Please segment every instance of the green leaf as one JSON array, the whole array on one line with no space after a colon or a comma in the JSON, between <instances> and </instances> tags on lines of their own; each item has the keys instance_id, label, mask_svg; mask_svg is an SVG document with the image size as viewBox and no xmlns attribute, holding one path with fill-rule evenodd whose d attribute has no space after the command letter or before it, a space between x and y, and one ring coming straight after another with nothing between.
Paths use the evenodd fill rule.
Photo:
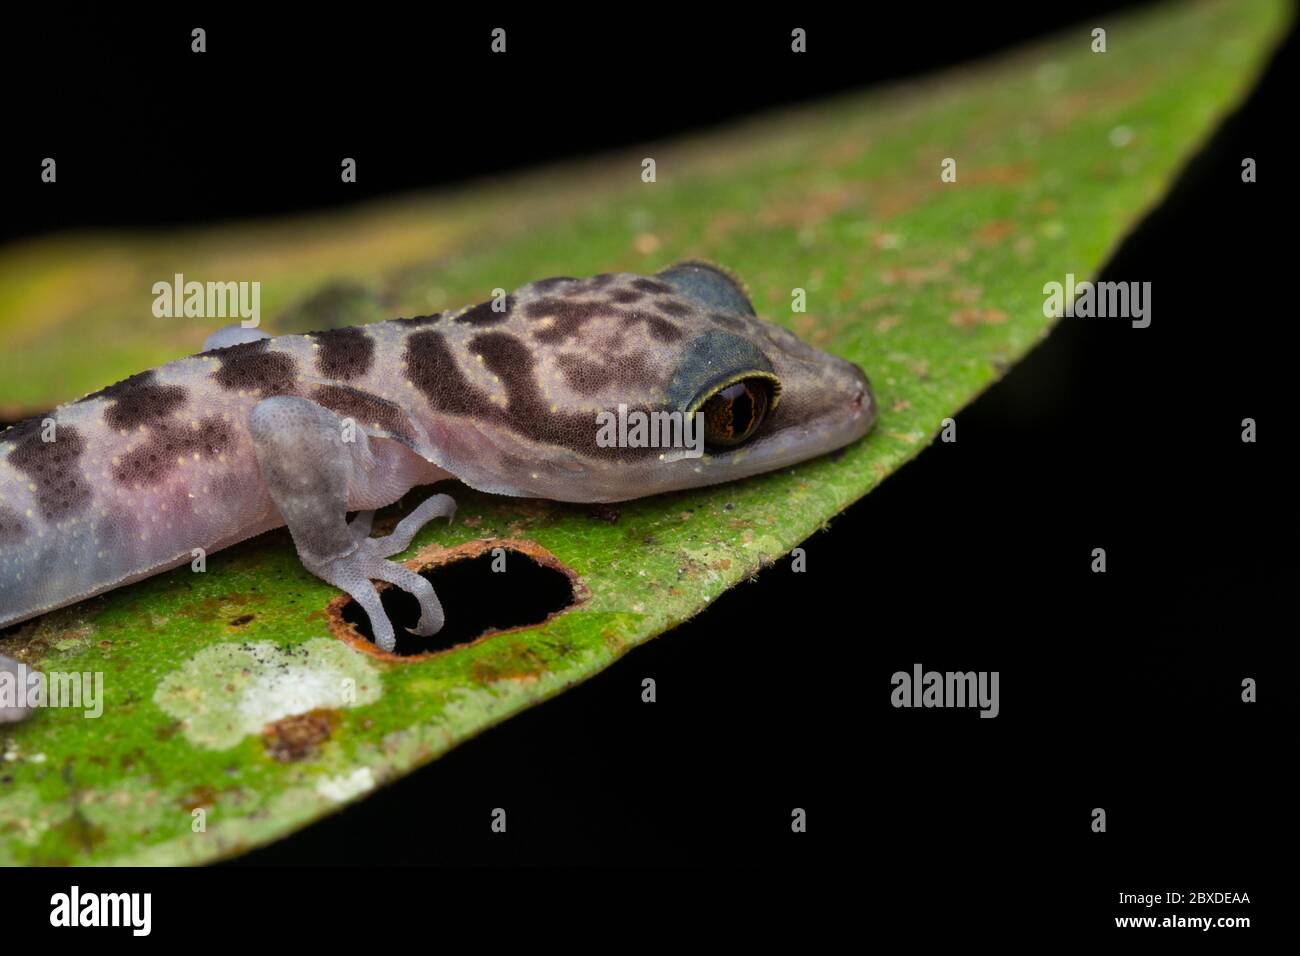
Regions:
<instances>
[{"instance_id":1,"label":"green leaf","mask_svg":"<svg viewBox=\"0 0 1300 956\"><path fill-rule=\"evenodd\" d=\"M527 630L505 633L422 660L387 662L359 652L332 634L326 606L338 593L303 570L282 530L210 557L206 574L179 569L8 631L0 651L51 671L104 673L104 714L92 720L71 709L49 709L0 732L0 863L168 863L212 860L278 838L432 759L484 729L597 673L625 652L698 612L727 588L778 558L920 451L941 427L1047 333L1043 283L1093 275L1219 121L1247 92L1290 15L1284 4L1260 1L1168 6L1108 23L1109 53L1092 54L1086 26L1039 47L918 83L849 97L634 153L443 193L294 221L155 235L61 235L8 248L0 258L0 413L16 418L197 349L211 326L151 317L152 284L179 272L198 279L258 278L268 327L277 332L430 312L550 275L626 270L648 273L687 255L727 264L749 282L758 309L818 345L859 362L873 379L882 412L873 434L841 454L741 483L625 504L613 515L547 502L495 499L457 488L458 520L428 527L416 542L427 554L483 538L532 541L572 569L590 594L578 607ZM640 181L643 155L657 160L657 183ZM807 290L808 312L791 313L791 289ZM958 182L940 182L940 162L957 159ZM206 832L192 831L193 810L205 810Z\"/></svg>"}]
</instances>

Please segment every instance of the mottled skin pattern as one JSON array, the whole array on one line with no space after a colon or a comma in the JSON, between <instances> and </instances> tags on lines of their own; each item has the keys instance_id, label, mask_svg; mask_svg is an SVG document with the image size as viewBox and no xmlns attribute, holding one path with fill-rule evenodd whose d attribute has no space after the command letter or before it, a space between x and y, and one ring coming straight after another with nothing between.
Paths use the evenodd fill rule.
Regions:
<instances>
[{"instance_id":1,"label":"mottled skin pattern","mask_svg":"<svg viewBox=\"0 0 1300 956\"><path fill-rule=\"evenodd\" d=\"M344 535L341 510L367 512L395 501L412 487L450 476L486 492L574 501L612 501L726 481L795 463L844 445L868 431L876 411L868 382L857 366L809 347L790 332L757 318L740 285L716 267L690 261L648 278L630 273L542 280L464 310L310 334L267 338L205 351L136 376L0 433L0 627L148 576L286 523L308 568L350 590L367 608L383 645L377 600L362 599L370 577L391 580L395 565L360 553L393 546L366 545L370 518L364 513ZM778 382L772 408L746 443L678 461L659 448L599 448L596 413L618 408L691 412L719 386L751 373ZM431 589L426 617L417 632L442 626ZM338 445L344 418L355 422L361 440ZM450 499L440 496L421 518L450 514ZM222 343L250 337L236 328L213 337Z\"/></svg>"}]
</instances>

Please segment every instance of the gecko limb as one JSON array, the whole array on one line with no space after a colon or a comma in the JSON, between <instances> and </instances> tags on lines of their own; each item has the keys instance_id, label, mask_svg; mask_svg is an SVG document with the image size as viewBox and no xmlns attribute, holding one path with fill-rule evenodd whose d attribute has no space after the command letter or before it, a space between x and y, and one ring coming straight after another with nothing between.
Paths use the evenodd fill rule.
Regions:
<instances>
[{"instance_id":1,"label":"gecko limb","mask_svg":"<svg viewBox=\"0 0 1300 956\"><path fill-rule=\"evenodd\" d=\"M288 527L303 565L312 573L348 593L368 614L377 647L392 653L397 639L372 580L390 583L415 596L421 609L420 621L409 633L429 637L443 628L443 609L429 581L402 565L386 559L404 550L421 526L436 517L452 517L456 504L448 495L433 495L399 523L390 536L369 538L373 511L363 511L347 523L349 491L363 485L376 463L367 434L346 429L344 419L320 405L300 397L278 396L261 400L251 412L249 423L260 471L274 503Z\"/></svg>"}]
</instances>

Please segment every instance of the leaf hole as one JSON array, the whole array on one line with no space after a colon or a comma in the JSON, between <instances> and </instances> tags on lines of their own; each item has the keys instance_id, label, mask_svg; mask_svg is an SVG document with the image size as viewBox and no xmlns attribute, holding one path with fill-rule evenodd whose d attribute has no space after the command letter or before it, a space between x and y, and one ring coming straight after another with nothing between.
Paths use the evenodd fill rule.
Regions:
<instances>
[{"instance_id":1,"label":"leaf hole","mask_svg":"<svg viewBox=\"0 0 1300 956\"><path fill-rule=\"evenodd\" d=\"M414 597L402 589L376 582L384 608L393 624L397 642L392 655L376 648L369 617L356 601L345 595L331 602L328 609L335 634L362 651L384 658L423 658L459 647L497 633L535 626L585 600L587 593L576 574L551 554L530 542L477 541L448 552L435 552L431 560L405 562L408 566L431 582L444 609L444 628L430 638L413 635L406 630L419 620L419 605Z\"/></svg>"}]
</instances>

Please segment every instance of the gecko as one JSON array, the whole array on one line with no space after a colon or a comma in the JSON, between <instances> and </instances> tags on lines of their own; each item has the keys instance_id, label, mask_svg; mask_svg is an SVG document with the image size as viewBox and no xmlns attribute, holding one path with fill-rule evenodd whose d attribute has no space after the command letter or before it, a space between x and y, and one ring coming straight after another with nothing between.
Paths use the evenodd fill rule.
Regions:
<instances>
[{"instance_id":1,"label":"gecko","mask_svg":"<svg viewBox=\"0 0 1300 956\"><path fill-rule=\"evenodd\" d=\"M285 524L305 569L353 597L370 619L376 646L391 653L396 636L373 581L386 582L415 596L421 611L413 634L430 637L443 626L444 612L429 580L394 560L427 521L454 515L455 503L446 493L429 496L383 537L370 536L375 510L398 501L412 489L452 477L481 492L573 502L612 502L732 481L796 464L850 444L869 432L878 411L870 382L859 365L813 347L779 324L759 318L744 285L724 267L688 259L649 276L630 273L542 279L461 310L273 338L262 330L231 326L210 334L202 352L141 373L0 432L0 628L147 578ZM645 413L678 412L703 425L703 453L598 441L598 417L619 407ZM25 714L0 704L0 724ZM0 672L18 666L0 656Z\"/></svg>"}]
</instances>

